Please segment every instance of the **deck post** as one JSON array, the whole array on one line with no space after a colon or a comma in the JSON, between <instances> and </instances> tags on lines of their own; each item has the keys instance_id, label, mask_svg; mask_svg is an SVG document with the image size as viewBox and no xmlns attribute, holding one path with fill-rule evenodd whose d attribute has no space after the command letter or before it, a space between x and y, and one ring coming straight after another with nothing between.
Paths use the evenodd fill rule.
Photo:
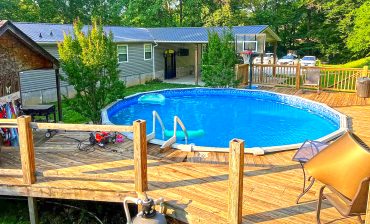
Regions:
<instances>
[{"instance_id":1,"label":"deck post","mask_svg":"<svg viewBox=\"0 0 370 224\"><path fill-rule=\"evenodd\" d=\"M30 223L33 224L38 224L39 222L37 208L37 201L36 199L32 197L28 197L28 205L29 213Z\"/></svg>"},{"instance_id":2,"label":"deck post","mask_svg":"<svg viewBox=\"0 0 370 224\"><path fill-rule=\"evenodd\" d=\"M368 71L368 66L364 66L363 69L363 74L362 75L363 77L367 77Z\"/></svg>"},{"instance_id":3,"label":"deck post","mask_svg":"<svg viewBox=\"0 0 370 224\"><path fill-rule=\"evenodd\" d=\"M58 117L59 122L62 122L63 118L62 111L62 101L61 97L60 82L60 75L59 68L57 69L55 69L56 85L57 95ZM56 119L58 118L54 117L55 121L56 121Z\"/></svg>"},{"instance_id":4,"label":"deck post","mask_svg":"<svg viewBox=\"0 0 370 224\"><path fill-rule=\"evenodd\" d=\"M17 118L17 119L19 138L19 144L21 160L23 176L23 179L24 183L29 185L34 183L36 182L36 178L34 148L32 130L30 125L31 121L31 116L21 116Z\"/></svg>"},{"instance_id":5,"label":"deck post","mask_svg":"<svg viewBox=\"0 0 370 224\"><path fill-rule=\"evenodd\" d=\"M228 219L230 224L237 224L241 223L242 219L243 190L244 161L244 140L234 139L230 141L229 162L229 168L228 201Z\"/></svg>"},{"instance_id":6,"label":"deck post","mask_svg":"<svg viewBox=\"0 0 370 224\"><path fill-rule=\"evenodd\" d=\"M365 220L365 224L370 224L370 186L369 184L368 198L367 203L366 216Z\"/></svg>"},{"instance_id":7,"label":"deck post","mask_svg":"<svg viewBox=\"0 0 370 224\"><path fill-rule=\"evenodd\" d=\"M296 90L299 90L300 88L300 84L301 68L300 63L298 63L296 67Z\"/></svg>"},{"instance_id":8,"label":"deck post","mask_svg":"<svg viewBox=\"0 0 370 224\"><path fill-rule=\"evenodd\" d=\"M135 181L135 191L139 193L145 192L148 188L147 177L147 151L146 128L146 121L142 120L137 120L133 122L134 146L134 159Z\"/></svg>"},{"instance_id":9,"label":"deck post","mask_svg":"<svg viewBox=\"0 0 370 224\"><path fill-rule=\"evenodd\" d=\"M199 83L199 58L198 53L199 55L198 49L199 51L198 47L199 48L198 44L195 44L195 66L194 70L195 76L195 85L198 85Z\"/></svg>"},{"instance_id":10,"label":"deck post","mask_svg":"<svg viewBox=\"0 0 370 224\"><path fill-rule=\"evenodd\" d=\"M273 75L274 79L276 76L276 72L277 58L277 41L275 41L273 47L273 54L274 52L273 58L274 62L273 64L273 68L272 73L273 71Z\"/></svg>"},{"instance_id":11,"label":"deck post","mask_svg":"<svg viewBox=\"0 0 370 224\"><path fill-rule=\"evenodd\" d=\"M235 74L235 80L239 80L240 75L239 74L239 64L235 64L234 68Z\"/></svg>"}]
</instances>

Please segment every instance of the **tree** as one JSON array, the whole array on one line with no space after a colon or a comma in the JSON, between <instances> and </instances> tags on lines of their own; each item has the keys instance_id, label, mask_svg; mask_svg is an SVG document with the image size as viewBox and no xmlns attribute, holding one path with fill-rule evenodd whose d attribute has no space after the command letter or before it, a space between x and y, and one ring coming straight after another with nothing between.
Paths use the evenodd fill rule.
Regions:
<instances>
[{"instance_id":1,"label":"tree","mask_svg":"<svg viewBox=\"0 0 370 224\"><path fill-rule=\"evenodd\" d=\"M234 69L237 62L233 36L230 30L224 30L221 36L215 31L210 31L208 35L208 44L207 48L204 53L202 61L202 79L205 83L206 86L217 87L234 87L239 83L235 79L235 73Z\"/></svg>"},{"instance_id":2,"label":"tree","mask_svg":"<svg viewBox=\"0 0 370 224\"><path fill-rule=\"evenodd\" d=\"M354 22L353 20L354 25L353 30L349 33L346 44L349 49L354 53L361 57L369 56L370 54L370 1L364 3L361 7L356 10L355 9L354 18Z\"/></svg>"},{"instance_id":3,"label":"tree","mask_svg":"<svg viewBox=\"0 0 370 224\"><path fill-rule=\"evenodd\" d=\"M74 87L77 93L75 98L71 99L65 99L67 103L82 115L90 119L95 123L100 123L100 112L103 107L117 99L124 97L124 83L119 80L119 76L117 52L116 46L113 41L112 33L106 34L100 24L97 20L93 20L91 28L85 33L81 31L83 26L80 21L74 21L74 36L70 35L64 34L64 41L58 44L58 49L61 63L61 67L66 74L65 80Z\"/></svg>"},{"instance_id":4,"label":"tree","mask_svg":"<svg viewBox=\"0 0 370 224\"><path fill-rule=\"evenodd\" d=\"M171 26L175 26L176 22L173 14L175 9L174 6L170 0L138 0L132 1L130 0L126 2L122 20L124 25L128 26L149 27Z\"/></svg>"}]
</instances>

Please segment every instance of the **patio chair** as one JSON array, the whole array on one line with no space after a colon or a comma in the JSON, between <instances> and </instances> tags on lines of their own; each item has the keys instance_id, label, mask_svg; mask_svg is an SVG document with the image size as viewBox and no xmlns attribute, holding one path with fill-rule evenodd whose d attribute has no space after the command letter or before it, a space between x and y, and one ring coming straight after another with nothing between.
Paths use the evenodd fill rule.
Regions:
<instances>
[{"instance_id":1,"label":"patio chair","mask_svg":"<svg viewBox=\"0 0 370 224\"><path fill-rule=\"evenodd\" d=\"M321 72L320 68L307 68L306 70L306 74L304 77L303 84L302 84L303 86L316 87L319 94L320 90L320 82Z\"/></svg>"},{"instance_id":2,"label":"patio chair","mask_svg":"<svg viewBox=\"0 0 370 224\"><path fill-rule=\"evenodd\" d=\"M316 179L311 176L306 177L306 172L304 168L304 164L329 145L329 144L322 142L317 141L307 140L302 145L296 152L292 159L292 160L300 163L303 173L303 186L302 191L298 196L296 200L296 204L299 204L299 200L308 192L313 185ZM309 183L306 188L306 182L310 182Z\"/></svg>"},{"instance_id":3,"label":"patio chair","mask_svg":"<svg viewBox=\"0 0 370 224\"><path fill-rule=\"evenodd\" d=\"M320 223L320 217L321 201L326 198L339 212L341 214L347 217L352 216L359 216L366 213L366 207L370 173L370 149L355 135L348 132L320 152L314 157L306 163L304 165L307 172L314 178L324 184L320 191L317 209L317 223ZM326 187L332 192L324 195L324 190Z\"/></svg>"}]
</instances>

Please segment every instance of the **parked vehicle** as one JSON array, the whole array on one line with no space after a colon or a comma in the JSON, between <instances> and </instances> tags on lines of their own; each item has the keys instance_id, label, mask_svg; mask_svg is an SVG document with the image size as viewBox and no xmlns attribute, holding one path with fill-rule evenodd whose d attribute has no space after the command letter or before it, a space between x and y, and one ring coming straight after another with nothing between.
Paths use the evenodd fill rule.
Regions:
<instances>
[{"instance_id":1,"label":"parked vehicle","mask_svg":"<svg viewBox=\"0 0 370 224\"><path fill-rule=\"evenodd\" d=\"M265 53L263 57L263 64L274 64L274 53ZM261 64L261 58L262 57L258 56L254 58L253 63L256 64Z\"/></svg>"},{"instance_id":2,"label":"parked vehicle","mask_svg":"<svg viewBox=\"0 0 370 224\"><path fill-rule=\"evenodd\" d=\"M289 54L285 56L284 56L276 62L278 63L276 64L283 65L294 65L299 63L299 60L297 55Z\"/></svg>"},{"instance_id":3,"label":"parked vehicle","mask_svg":"<svg viewBox=\"0 0 370 224\"><path fill-rule=\"evenodd\" d=\"M315 66L316 64L316 57L314 56L305 56L301 59L300 64L303 66Z\"/></svg>"}]
</instances>

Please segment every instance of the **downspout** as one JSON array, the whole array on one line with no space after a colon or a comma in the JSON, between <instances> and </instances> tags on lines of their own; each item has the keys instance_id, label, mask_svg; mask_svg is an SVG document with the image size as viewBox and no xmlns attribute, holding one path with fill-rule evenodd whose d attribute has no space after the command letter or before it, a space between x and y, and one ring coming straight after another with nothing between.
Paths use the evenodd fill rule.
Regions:
<instances>
[{"instance_id":1,"label":"downspout","mask_svg":"<svg viewBox=\"0 0 370 224\"><path fill-rule=\"evenodd\" d=\"M152 76L153 74L153 79L156 79L155 71L156 73L155 68L155 47L159 46L158 45L157 43L153 38L154 44L153 48L152 46L153 50L153 55L152 59L153 57L152 64L153 72Z\"/></svg>"}]
</instances>

